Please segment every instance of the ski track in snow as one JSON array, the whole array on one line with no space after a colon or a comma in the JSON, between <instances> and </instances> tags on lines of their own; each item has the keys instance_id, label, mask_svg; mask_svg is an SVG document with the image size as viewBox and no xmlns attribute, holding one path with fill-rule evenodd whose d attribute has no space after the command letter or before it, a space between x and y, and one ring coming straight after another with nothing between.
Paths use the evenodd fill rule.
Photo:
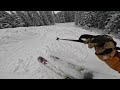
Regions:
<instances>
[{"instance_id":1,"label":"ski track in snow","mask_svg":"<svg viewBox=\"0 0 120 90\"><path fill-rule=\"evenodd\" d=\"M61 79L64 77L61 77L37 61L37 57L41 56L45 58L55 66L59 69L73 76L78 79L80 78L81 79L83 75L79 70L77 73L77 69L73 69L73 67L79 67L79 69L84 69L85 72L89 71L93 72L94 76L94 78L103 79L109 78L112 79L116 79L120 78L120 75L115 71L106 66L105 64L98 59L96 57L94 54L94 50L89 50L86 45L84 45L80 43L64 41L56 41L56 37L63 38L74 39L78 39L80 35L85 34L96 34L92 32L88 32L87 30L80 29L79 27L75 27L73 23L67 23L65 24L59 24L51 26L31 27L25 27L10 29L1 29L0 40L0 78L19 78L44 79ZM58 59L54 58L56 57L60 59Z\"/></svg>"}]
</instances>

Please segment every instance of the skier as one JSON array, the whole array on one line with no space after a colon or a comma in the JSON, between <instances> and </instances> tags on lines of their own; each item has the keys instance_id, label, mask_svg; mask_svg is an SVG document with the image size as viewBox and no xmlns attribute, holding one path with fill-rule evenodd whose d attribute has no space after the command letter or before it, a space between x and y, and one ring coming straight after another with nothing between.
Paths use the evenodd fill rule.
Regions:
<instances>
[{"instance_id":1,"label":"skier","mask_svg":"<svg viewBox=\"0 0 120 90\"><path fill-rule=\"evenodd\" d=\"M96 36L97 38L92 37L94 38L89 38L85 40L85 44L88 44L88 48L94 48L95 50L95 55L101 60L105 62L108 66L117 71L120 73L120 52L116 51L120 48L116 47L117 43L113 40L113 38L107 35L100 35Z\"/></svg>"},{"instance_id":2,"label":"skier","mask_svg":"<svg viewBox=\"0 0 120 90\"><path fill-rule=\"evenodd\" d=\"M120 73L120 52L117 51L120 50L120 48L115 46L118 44L115 42L111 36L105 35L95 35L97 36L91 35L86 34L84 35L80 35L82 36L78 39L80 40L61 39L61 40L65 40L79 42L83 43L88 45L88 48L94 48L95 50L95 55L101 60L105 62L108 66L117 71ZM60 40L58 37L56 40Z\"/></svg>"}]
</instances>

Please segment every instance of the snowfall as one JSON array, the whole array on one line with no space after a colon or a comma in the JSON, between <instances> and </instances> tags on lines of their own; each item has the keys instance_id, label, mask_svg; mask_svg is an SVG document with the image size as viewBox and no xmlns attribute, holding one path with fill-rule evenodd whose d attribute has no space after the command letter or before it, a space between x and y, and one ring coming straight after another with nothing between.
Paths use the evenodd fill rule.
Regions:
<instances>
[{"instance_id":1,"label":"snowfall","mask_svg":"<svg viewBox=\"0 0 120 90\"><path fill-rule=\"evenodd\" d=\"M95 50L93 49L89 49L87 45L81 43L68 41L56 40L57 37L64 39L77 39L83 34L87 34L98 35L99 33L94 32L83 29L74 25L74 23L60 23L62 24L57 24L49 26L28 27L8 28L4 29L0 29L0 79L64 79L67 77L71 77L75 79L83 79L86 72L87 73L92 73L92 78L95 79L120 79L120 74L116 71L107 66L104 62L98 59L95 55ZM39 62L38 57L42 57L46 59L48 62L44 65L43 63ZM115 38L113 39L119 44L117 44L119 47L120 43L119 39Z\"/></svg>"}]
</instances>

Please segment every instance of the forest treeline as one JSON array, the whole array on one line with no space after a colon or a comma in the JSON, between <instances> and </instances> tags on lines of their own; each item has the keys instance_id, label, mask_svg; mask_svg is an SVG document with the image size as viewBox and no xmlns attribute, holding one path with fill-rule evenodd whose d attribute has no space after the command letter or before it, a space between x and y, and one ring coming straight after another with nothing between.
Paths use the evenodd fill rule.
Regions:
<instances>
[{"instance_id":1,"label":"forest treeline","mask_svg":"<svg viewBox=\"0 0 120 90\"><path fill-rule=\"evenodd\" d=\"M7 28L24 27L37 26L54 25L55 23L59 23L74 22L76 26L89 28L91 27L96 28L107 31L108 33L115 32L113 33L118 33L120 30L120 11L61 11L57 13L56 13L53 11L8 11L11 13L9 13L6 11L0 11L0 29Z\"/></svg>"}]
</instances>

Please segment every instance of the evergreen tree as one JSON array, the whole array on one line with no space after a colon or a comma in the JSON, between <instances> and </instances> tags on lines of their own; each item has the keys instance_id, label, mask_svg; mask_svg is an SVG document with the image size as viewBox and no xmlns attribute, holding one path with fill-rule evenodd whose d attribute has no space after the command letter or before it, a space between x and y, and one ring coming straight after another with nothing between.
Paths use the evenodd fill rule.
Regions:
<instances>
[{"instance_id":1,"label":"evergreen tree","mask_svg":"<svg viewBox=\"0 0 120 90\"><path fill-rule=\"evenodd\" d=\"M22 22L22 20L20 18L15 12L11 11L10 10L11 14L11 15L14 19L14 21L12 25L13 29L15 27L19 27L24 26L24 22Z\"/></svg>"},{"instance_id":2,"label":"evergreen tree","mask_svg":"<svg viewBox=\"0 0 120 90\"><path fill-rule=\"evenodd\" d=\"M23 25L27 27L30 26L31 26L31 24L29 20L27 18L26 14L21 11L16 11L17 14L25 24Z\"/></svg>"},{"instance_id":3,"label":"evergreen tree","mask_svg":"<svg viewBox=\"0 0 120 90\"><path fill-rule=\"evenodd\" d=\"M70 11L71 22L74 22L75 20L75 15L76 11Z\"/></svg>"},{"instance_id":4,"label":"evergreen tree","mask_svg":"<svg viewBox=\"0 0 120 90\"><path fill-rule=\"evenodd\" d=\"M118 31L120 28L120 13L116 13L114 14L113 14L110 20L105 27L105 29L109 32L107 33L115 32L113 33L118 33Z\"/></svg>"},{"instance_id":5,"label":"evergreen tree","mask_svg":"<svg viewBox=\"0 0 120 90\"><path fill-rule=\"evenodd\" d=\"M37 11L32 11L33 15L33 19L35 20L37 26L43 26L44 25L43 22L40 17Z\"/></svg>"},{"instance_id":6,"label":"evergreen tree","mask_svg":"<svg viewBox=\"0 0 120 90\"><path fill-rule=\"evenodd\" d=\"M65 22L73 22L75 18L75 11L62 11L64 14Z\"/></svg>"},{"instance_id":7,"label":"evergreen tree","mask_svg":"<svg viewBox=\"0 0 120 90\"><path fill-rule=\"evenodd\" d=\"M66 22L70 22L71 21L70 12L68 11L62 11L64 15L65 21Z\"/></svg>"},{"instance_id":8,"label":"evergreen tree","mask_svg":"<svg viewBox=\"0 0 120 90\"><path fill-rule=\"evenodd\" d=\"M79 24L79 19L80 21L79 17L80 19L79 11L76 11L75 14L75 25L78 26Z\"/></svg>"},{"instance_id":9,"label":"evergreen tree","mask_svg":"<svg viewBox=\"0 0 120 90\"><path fill-rule=\"evenodd\" d=\"M1 27L4 28L11 28L12 26L12 24L14 20L12 16L8 13L4 11L0 11L0 19Z\"/></svg>"},{"instance_id":10,"label":"evergreen tree","mask_svg":"<svg viewBox=\"0 0 120 90\"><path fill-rule=\"evenodd\" d=\"M35 26L35 22L34 24L32 16L31 13L32 15L31 11L24 11L24 13L26 17L27 21L29 21L29 26Z\"/></svg>"},{"instance_id":11,"label":"evergreen tree","mask_svg":"<svg viewBox=\"0 0 120 90\"><path fill-rule=\"evenodd\" d=\"M54 12L55 22L56 23L60 23L59 17L57 13L56 15Z\"/></svg>"},{"instance_id":12,"label":"evergreen tree","mask_svg":"<svg viewBox=\"0 0 120 90\"><path fill-rule=\"evenodd\" d=\"M81 19L80 21L81 17L81 16L84 11L76 11L75 14L75 25L78 25L79 27L80 24Z\"/></svg>"},{"instance_id":13,"label":"evergreen tree","mask_svg":"<svg viewBox=\"0 0 120 90\"><path fill-rule=\"evenodd\" d=\"M50 22L50 24L54 25L55 23L54 17L52 11L45 11L46 15L47 15L48 19Z\"/></svg>"},{"instance_id":14,"label":"evergreen tree","mask_svg":"<svg viewBox=\"0 0 120 90\"><path fill-rule=\"evenodd\" d=\"M43 15L41 11L37 11L39 17L42 22L42 25L44 25L44 20L43 22L44 18L43 20Z\"/></svg>"},{"instance_id":15,"label":"evergreen tree","mask_svg":"<svg viewBox=\"0 0 120 90\"><path fill-rule=\"evenodd\" d=\"M31 11L25 11L29 18L30 23L31 21L31 26L35 26L36 25L33 19L33 15Z\"/></svg>"},{"instance_id":16,"label":"evergreen tree","mask_svg":"<svg viewBox=\"0 0 120 90\"><path fill-rule=\"evenodd\" d=\"M32 20L33 24L33 26L39 26L40 24L36 18L35 13L34 15L34 11L28 11L30 19Z\"/></svg>"},{"instance_id":17,"label":"evergreen tree","mask_svg":"<svg viewBox=\"0 0 120 90\"><path fill-rule=\"evenodd\" d=\"M57 14L56 15L54 11L53 11L55 23L59 23L59 18Z\"/></svg>"},{"instance_id":18,"label":"evergreen tree","mask_svg":"<svg viewBox=\"0 0 120 90\"><path fill-rule=\"evenodd\" d=\"M108 16L108 14L104 11L78 11L75 16L75 23L77 26L78 21L81 26L95 27L100 29L104 29ZM77 20L78 19L80 20Z\"/></svg>"},{"instance_id":19,"label":"evergreen tree","mask_svg":"<svg viewBox=\"0 0 120 90\"><path fill-rule=\"evenodd\" d=\"M44 25L50 25L50 21L49 21L47 16L45 12L46 11L38 11L40 16L42 17L42 22L43 20Z\"/></svg>"},{"instance_id":20,"label":"evergreen tree","mask_svg":"<svg viewBox=\"0 0 120 90\"><path fill-rule=\"evenodd\" d=\"M59 18L56 20L59 20L59 23L65 23L64 13L62 12L58 12L56 15L58 16L55 16Z\"/></svg>"}]
</instances>

